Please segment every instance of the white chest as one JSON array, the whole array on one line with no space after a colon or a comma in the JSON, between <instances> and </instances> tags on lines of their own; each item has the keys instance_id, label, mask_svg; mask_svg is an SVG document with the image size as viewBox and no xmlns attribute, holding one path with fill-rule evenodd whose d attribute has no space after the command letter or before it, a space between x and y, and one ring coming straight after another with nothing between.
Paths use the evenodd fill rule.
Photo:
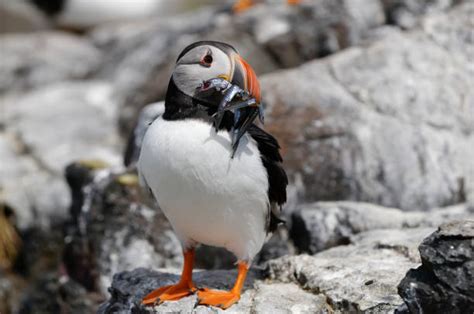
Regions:
<instances>
[{"instance_id":1,"label":"white chest","mask_svg":"<svg viewBox=\"0 0 474 314\"><path fill-rule=\"evenodd\" d=\"M207 244L226 247L232 251L239 250L231 248L233 239L243 233L256 237L257 242L263 242L265 235L264 227L268 208L268 178L257 147L253 140L246 136L242 138L234 158L231 158L231 140L228 132L216 133L210 125L199 120L166 121L159 117L150 127L145 136L138 165L140 172L153 192L158 202L180 237ZM253 241L249 238L245 241Z\"/></svg>"}]
</instances>

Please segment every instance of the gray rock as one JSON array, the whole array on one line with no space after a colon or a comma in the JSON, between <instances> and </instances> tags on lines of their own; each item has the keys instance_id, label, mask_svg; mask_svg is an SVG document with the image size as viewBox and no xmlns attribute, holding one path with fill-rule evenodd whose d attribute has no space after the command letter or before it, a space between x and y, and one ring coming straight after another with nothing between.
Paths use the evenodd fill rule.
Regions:
<instances>
[{"instance_id":1,"label":"gray rock","mask_svg":"<svg viewBox=\"0 0 474 314\"><path fill-rule=\"evenodd\" d=\"M282 257L268 262L267 273L270 279L285 282L294 282L298 284L305 290L325 297L332 310L337 313L383 313L393 312L402 302L397 293L397 284L408 269L417 265L419 260L410 254L422 240L432 229L421 228L403 230L389 229L376 232L372 231L360 234L353 240L355 244L335 247L312 256L304 255Z\"/></svg>"},{"instance_id":2,"label":"gray rock","mask_svg":"<svg viewBox=\"0 0 474 314\"><path fill-rule=\"evenodd\" d=\"M371 245L379 249L390 249L395 251L404 256L411 261L417 263L421 263L420 256L418 250L418 244L422 242L425 237L432 233L435 229L435 227L416 227L418 228L402 229L380 229L365 231L355 235L350 238L350 243L364 246Z\"/></svg>"},{"instance_id":3,"label":"gray rock","mask_svg":"<svg viewBox=\"0 0 474 314\"><path fill-rule=\"evenodd\" d=\"M332 313L330 308L326 303L326 298L322 295L316 295L303 290L293 283L258 283L256 286L256 292L253 301L253 312L256 313L276 314L285 313Z\"/></svg>"},{"instance_id":4,"label":"gray rock","mask_svg":"<svg viewBox=\"0 0 474 314\"><path fill-rule=\"evenodd\" d=\"M48 28L49 24L46 18L36 9L25 1L0 1L0 15L2 18L2 22L0 25L0 33L21 32L27 32L36 31Z\"/></svg>"},{"instance_id":5,"label":"gray rock","mask_svg":"<svg viewBox=\"0 0 474 314\"><path fill-rule=\"evenodd\" d=\"M202 306L196 306L197 300L195 295L173 302L166 302L161 305L153 307L144 307L140 305L141 300L146 294L163 285L173 284L179 280L179 270L168 270L152 271L138 268L130 272L116 274L109 290L111 298L100 307L98 313L128 313L136 311L159 313L223 313L220 309ZM261 281L262 277L258 270L252 269L249 273L244 287L244 291L239 302L228 309L225 313L318 313L329 313L325 298L302 290L298 285L291 283L268 283ZM236 271L195 271L193 277L196 284L201 287L226 290L230 289L235 279Z\"/></svg>"},{"instance_id":6,"label":"gray rock","mask_svg":"<svg viewBox=\"0 0 474 314\"><path fill-rule=\"evenodd\" d=\"M300 180L304 183L298 193L306 201L343 199L363 201L410 210L422 210L459 203L474 198L474 174L471 160L474 160L474 95L470 87L474 71L466 65L473 49L471 36L465 31L469 28L473 5L465 4L456 7L446 15L433 15L424 19L421 28L408 33L391 32L390 36L367 46L352 48L323 60L311 62L295 69L264 75L261 79L264 101L267 105L267 127L280 141L283 147L286 168L294 182Z\"/></svg>"},{"instance_id":7,"label":"gray rock","mask_svg":"<svg viewBox=\"0 0 474 314\"><path fill-rule=\"evenodd\" d=\"M410 270L399 284L398 290L406 305L400 308L398 312L405 313L421 312L432 313L469 313L474 311L474 220L465 220L445 224L423 241L419 247L422 263L418 268Z\"/></svg>"},{"instance_id":8,"label":"gray rock","mask_svg":"<svg viewBox=\"0 0 474 314\"><path fill-rule=\"evenodd\" d=\"M328 0L322 1L308 1L296 6L289 6L285 4L258 6L236 17L235 22L238 26L251 32L257 43L265 47L267 52L275 59L280 67L290 67L298 65L305 61L330 54L358 43L370 29L380 26L385 22L385 16L379 0L361 1L344 1L336 2Z\"/></svg>"},{"instance_id":9,"label":"gray rock","mask_svg":"<svg viewBox=\"0 0 474 314\"><path fill-rule=\"evenodd\" d=\"M443 11L463 1L463 0L397 0L384 0L382 1L387 17L387 22L393 24L397 25L405 29L414 28L417 24L418 20L418 16L428 13Z\"/></svg>"},{"instance_id":10,"label":"gray rock","mask_svg":"<svg viewBox=\"0 0 474 314\"><path fill-rule=\"evenodd\" d=\"M319 202L300 206L293 212L290 233L293 242L301 252L313 254L331 247L351 243L353 236L365 231L380 229L400 229L406 228L429 227L433 230L440 224L447 221L462 219L474 218L474 209L464 204L438 209L433 209L426 212L404 212L398 209L379 206L373 204L342 201L340 202ZM411 231L402 229L401 233Z\"/></svg>"},{"instance_id":11,"label":"gray rock","mask_svg":"<svg viewBox=\"0 0 474 314\"><path fill-rule=\"evenodd\" d=\"M66 176L73 193L73 202L71 206L72 221L67 230L66 245L64 256L64 261L69 275L88 289L104 293L110 284L113 274L138 267L177 267L181 262L182 256L180 244L163 214L159 210L155 210L146 205L147 197L141 193L136 175L131 174L119 169L109 169L103 165L92 162L83 161L69 165L66 170Z\"/></svg>"},{"instance_id":12,"label":"gray rock","mask_svg":"<svg viewBox=\"0 0 474 314\"><path fill-rule=\"evenodd\" d=\"M54 84L34 91L21 97L7 97L2 104L5 110L6 131L15 134L25 148L45 170L60 176L65 166L74 160L81 159L101 159L111 164L120 164L119 152L121 144L116 125L118 110L116 103L112 98L111 85L100 81L90 81L86 82L70 82Z\"/></svg>"},{"instance_id":13,"label":"gray rock","mask_svg":"<svg viewBox=\"0 0 474 314\"><path fill-rule=\"evenodd\" d=\"M1 200L11 205L15 212L17 227L23 230L33 227L39 227L43 229L47 229L57 222L64 220L67 215L67 208L69 201L69 197L67 187L61 178L45 170L39 162L35 158L29 154L20 140L10 133L0 132L0 181Z\"/></svg>"},{"instance_id":14,"label":"gray rock","mask_svg":"<svg viewBox=\"0 0 474 314\"><path fill-rule=\"evenodd\" d=\"M0 62L0 93L13 92L21 93L26 89L42 86L55 82L58 82L69 79L79 79L87 77L96 69L100 62L101 58L101 52L85 40L77 36L58 32L37 32L28 34L7 34L0 37L0 45L2 48L2 62Z\"/></svg>"},{"instance_id":15,"label":"gray rock","mask_svg":"<svg viewBox=\"0 0 474 314\"><path fill-rule=\"evenodd\" d=\"M62 312L74 314L85 313L93 313L95 305L92 298L82 286L66 277L60 278L54 274L43 274L34 284L28 288L21 301L19 314L31 314L29 313L40 314L57 313Z\"/></svg>"}]
</instances>

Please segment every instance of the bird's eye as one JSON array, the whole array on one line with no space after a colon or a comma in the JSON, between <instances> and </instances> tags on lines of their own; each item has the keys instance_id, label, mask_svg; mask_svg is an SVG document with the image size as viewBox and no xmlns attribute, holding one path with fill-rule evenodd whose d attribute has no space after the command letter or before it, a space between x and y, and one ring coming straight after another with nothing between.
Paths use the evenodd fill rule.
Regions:
<instances>
[{"instance_id":1,"label":"bird's eye","mask_svg":"<svg viewBox=\"0 0 474 314\"><path fill-rule=\"evenodd\" d=\"M207 66L209 67L212 63L213 62L213 58L212 56L208 54L209 55L204 56L201 62L202 65Z\"/></svg>"}]
</instances>

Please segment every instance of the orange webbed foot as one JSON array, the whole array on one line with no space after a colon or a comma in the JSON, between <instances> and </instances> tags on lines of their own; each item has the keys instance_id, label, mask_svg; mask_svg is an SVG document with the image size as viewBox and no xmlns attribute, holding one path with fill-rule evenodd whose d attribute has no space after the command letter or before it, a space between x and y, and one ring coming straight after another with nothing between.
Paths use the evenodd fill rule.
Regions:
<instances>
[{"instance_id":1,"label":"orange webbed foot","mask_svg":"<svg viewBox=\"0 0 474 314\"><path fill-rule=\"evenodd\" d=\"M192 284L183 283L179 283L175 285L164 286L157 289L153 291L144 297L141 304L146 305L160 304L166 301L175 301L195 293L198 289Z\"/></svg>"},{"instance_id":2,"label":"orange webbed foot","mask_svg":"<svg viewBox=\"0 0 474 314\"><path fill-rule=\"evenodd\" d=\"M212 290L205 288L197 291L198 300L198 304L203 305L219 307L223 309L227 309L234 304L240 299L240 294L232 291L226 291Z\"/></svg>"}]
</instances>

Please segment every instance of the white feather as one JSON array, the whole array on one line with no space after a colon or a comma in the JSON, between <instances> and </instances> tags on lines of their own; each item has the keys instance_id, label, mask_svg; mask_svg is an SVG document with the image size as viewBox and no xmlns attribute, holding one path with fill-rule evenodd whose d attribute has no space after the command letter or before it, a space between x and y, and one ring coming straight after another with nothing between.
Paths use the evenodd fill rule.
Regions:
<instances>
[{"instance_id":1,"label":"white feather","mask_svg":"<svg viewBox=\"0 0 474 314\"><path fill-rule=\"evenodd\" d=\"M231 140L228 132L216 133L211 126L203 121L191 119L174 121L163 120L160 116L150 127L145 136L138 164L138 170L152 190L160 206L172 225L184 246L189 246L195 242L225 248L234 253L239 260L250 261L260 250L265 240L266 234L265 228L268 210L268 182L266 170L262 163L256 143L246 135L241 140L235 155L231 160Z\"/></svg>"}]
</instances>

